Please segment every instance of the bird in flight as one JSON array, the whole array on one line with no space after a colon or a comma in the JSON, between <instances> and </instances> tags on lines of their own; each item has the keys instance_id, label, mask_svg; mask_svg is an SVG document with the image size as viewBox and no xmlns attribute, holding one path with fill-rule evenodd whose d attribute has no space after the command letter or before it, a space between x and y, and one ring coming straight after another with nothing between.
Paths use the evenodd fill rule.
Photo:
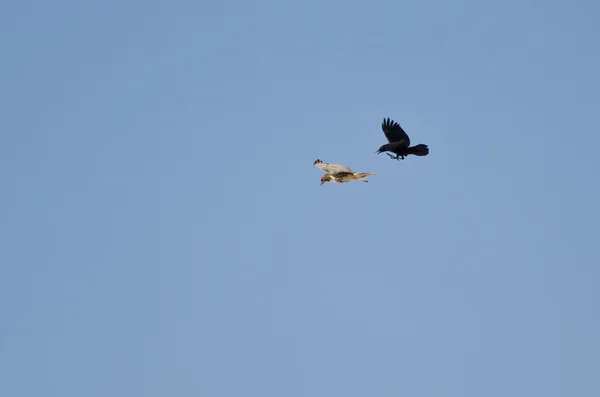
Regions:
<instances>
[{"instance_id":1,"label":"bird in flight","mask_svg":"<svg viewBox=\"0 0 600 397\"><path fill-rule=\"evenodd\" d=\"M329 164L317 159L313 165L318 168L327 172L327 173L322 176L321 181L321 185L327 182L338 183L344 183L354 181L359 181L368 182L366 179L367 176L373 176L378 175L373 173L354 172L347 166L336 164Z\"/></svg>"},{"instance_id":2,"label":"bird in flight","mask_svg":"<svg viewBox=\"0 0 600 397\"><path fill-rule=\"evenodd\" d=\"M383 118L382 129L389 143L382 146L379 149L376 153L389 152L394 153L396 156L391 155L390 153L386 153L390 158L398 160L401 159L410 154L418 156L427 156L429 153L429 149L427 145L423 144L420 144L410 147L410 139L406 133L398 123L388 118Z\"/></svg>"}]
</instances>

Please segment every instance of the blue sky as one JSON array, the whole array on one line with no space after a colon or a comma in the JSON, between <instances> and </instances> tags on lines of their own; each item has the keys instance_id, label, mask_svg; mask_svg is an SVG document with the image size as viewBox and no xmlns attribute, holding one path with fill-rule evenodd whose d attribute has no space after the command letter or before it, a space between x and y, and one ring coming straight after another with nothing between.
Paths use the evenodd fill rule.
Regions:
<instances>
[{"instance_id":1,"label":"blue sky","mask_svg":"<svg viewBox=\"0 0 600 397\"><path fill-rule=\"evenodd\" d=\"M598 396L600 282L598 121L600 105L600 4L590 1L417 2L267 1L109 1L6 2L0 15L0 108L0 175L2 198L0 232L0 394L4 396L261 396L475 396ZM398 162L374 153L385 141L379 125L385 116L400 122L414 143L428 143L431 155ZM379 174L366 183L318 185L322 172L311 165L316 158Z\"/></svg>"}]
</instances>

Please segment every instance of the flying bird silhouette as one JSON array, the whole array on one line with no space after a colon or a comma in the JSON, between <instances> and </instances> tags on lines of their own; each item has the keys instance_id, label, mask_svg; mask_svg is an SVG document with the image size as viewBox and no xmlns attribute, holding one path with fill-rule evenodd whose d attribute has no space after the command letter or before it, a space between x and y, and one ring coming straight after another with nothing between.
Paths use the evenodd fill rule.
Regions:
<instances>
[{"instance_id":1,"label":"flying bird silhouette","mask_svg":"<svg viewBox=\"0 0 600 397\"><path fill-rule=\"evenodd\" d=\"M389 143L382 146L379 149L376 153L389 152L396 154L396 156L386 153L390 158L398 160L401 159L410 154L418 156L427 156L429 153L429 149L427 145L423 144L420 144L410 147L410 138L398 123L392 120L383 118L382 129Z\"/></svg>"},{"instance_id":2,"label":"flying bird silhouette","mask_svg":"<svg viewBox=\"0 0 600 397\"><path fill-rule=\"evenodd\" d=\"M349 167L337 164L328 164L318 159L312 164L316 167L327 172L327 173L322 176L321 181L321 185L327 182L338 183L345 183L353 181L359 181L368 182L366 179L367 176L375 176L375 173L353 172Z\"/></svg>"}]
</instances>

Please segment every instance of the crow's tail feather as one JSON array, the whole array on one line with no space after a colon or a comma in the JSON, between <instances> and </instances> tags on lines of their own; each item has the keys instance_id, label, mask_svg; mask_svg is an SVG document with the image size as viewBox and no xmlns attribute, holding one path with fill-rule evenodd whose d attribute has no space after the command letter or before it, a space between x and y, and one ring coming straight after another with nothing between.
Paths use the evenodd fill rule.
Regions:
<instances>
[{"instance_id":1,"label":"crow's tail feather","mask_svg":"<svg viewBox=\"0 0 600 397\"><path fill-rule=\"evenodd\" d=\"M427 156L429 153L429 149L427 145L423 144L420 144L407 148L407 154L412 154L418 156Z\"/></svg>"}]
</instances>

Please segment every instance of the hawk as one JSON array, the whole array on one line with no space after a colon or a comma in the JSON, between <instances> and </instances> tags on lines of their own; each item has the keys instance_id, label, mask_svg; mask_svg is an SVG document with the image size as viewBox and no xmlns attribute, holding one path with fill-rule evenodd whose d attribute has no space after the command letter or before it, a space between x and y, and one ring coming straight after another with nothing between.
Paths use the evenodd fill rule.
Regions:
<instances>
[{"instance_id":1,"label":"hawk","mask_svg":"<svg viewBox=\"0 0 600 397\"><path fill-rule=\"evenodd\" d=\"M429 153L429 149L427 145L423 144L419 144L415 146L410 147L410 139L406 133L398 123L392 120L383 118L382 129L389 143L382 146L379 149L376 153L389 152L396 154L396 156L386 153L390 158L398 160L401 159L410 154L418 156L427 156Z\"/></svg>"},{"instance_id":2,"label":"hawk","mask_svg":"<svg viewBox=\"0 0 600 397\"><path fill-rule=\"evenodd\" d=\"M375 176L375 173L353 172L349 167L337 164L329 164L317 159L313 165L318 168L327 172L321 179L321 185L327 182L338 183L345 183L353 181L359 181L368 182L366 179L367 176Z\"/></svg>"}]
</instances>

